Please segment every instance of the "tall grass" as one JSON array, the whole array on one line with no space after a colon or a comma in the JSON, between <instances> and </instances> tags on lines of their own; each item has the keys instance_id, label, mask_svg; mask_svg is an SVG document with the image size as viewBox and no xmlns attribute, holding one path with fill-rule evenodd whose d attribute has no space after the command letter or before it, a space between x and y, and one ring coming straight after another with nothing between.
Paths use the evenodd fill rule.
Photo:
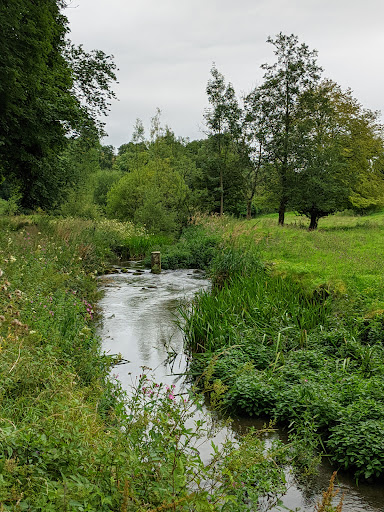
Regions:
<instances>
[{"instance_id":1,"label":"tall grass","mask_svg":"<svg viewBox=\"0 0 384 512\"><path fill-rule=\"evenodd\" d=\"M321 286L344 298L347 293L349 302L355 303L360 312L368 314L372 311L384 309L384 303L381 291L384 285L384 277L382 271L384 264L384 212L368 216L336 215L323 219L318 230L309 232L307 228L307 221L292 214L286 215L286 225L283 229L277 225L277 216L272 214L264 216L248 221L241 221L231 218L222 218L212 217L200 219L204 227L210 232L220 233L226 243L239 248L245 253L257 247L260 260L270 265L276 273L296 275L310 291ZM348 302L344 302L343 307L348 306Z\"/></svg>"},{"instance_id":2,"label":"tall grass","mask_svg":"<svg viewBox=\"0 0 384 512\"><path fill-rule=\"evenodd\" d=\"M181 311L185 321L184 328L187 335L188 348L193 352L215 351L241 342L241 332L250 328L264 336L268 340L274 339L279 334L291 348L301 347L308 332L315 328L326 324L329 306L327 301L315 294L309 294L304 291L301 283L290 277L275 276L267 269L263 267L255 254L250 253L246 256L238 251L227 249L217 256L211 267L214 287L212 292L202 292L190 306Z\"/></svg>"}]
</instances>

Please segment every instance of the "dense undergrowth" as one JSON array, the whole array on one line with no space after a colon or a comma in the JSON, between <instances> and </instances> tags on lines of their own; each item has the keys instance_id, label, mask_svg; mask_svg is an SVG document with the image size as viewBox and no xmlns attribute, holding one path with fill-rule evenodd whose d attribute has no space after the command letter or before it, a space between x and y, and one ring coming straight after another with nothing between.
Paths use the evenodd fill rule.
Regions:
<instances>
[{"instance_id":1,"label":"dense undergrowth","mask_svg":"<svg viewBox=\"0 0 384 512\"><path fill-rule=\"evenodd\" d=\"M288 427L293 438L304 443L307 454L301 462L305 467L318 449L324 451L339 468L351 471L359 478L381 477L384 472L384 315L382 292L384 257L379 248L383 245L384 215L358 219L336 217L316 233L305 231L291 218L292 224L284 229L273 226L268 218L248 223L227 219L205 220L205 230L222 234L226 246L212 263L214 290L201 293L188 310L183 310L187 346L194 355L191 371L211 394L213 400L232 414L269 417Z\"/></svg>"},{"instance_id":2,"label":"dense undergrowth","mask_svg":"<svg viewBox=\"0 0 384 512\"><path fill-rule=\"evenodd\" d=\"M199 406L199 398L174 396L173 390L152 381L144 372L128 397L110 375L112 359L100 352L100 343L95 334L98 295L96 274L102 271L114 249L123 247L143 253L143 244L127 243L138 235L133 226L119 223L96 223L67 219L40 217L1 218L0 248L0 511L122 511L153 512L162 510L187 511L245 511L267 493L270 501L264 502L266 508L276 502L285 489L284 469L292 456L291 449L278 442L266 445L261 436L251 433L241 443L226 442L221 449L215 448L209 464L203 463L195 446L209 427L201 420L193 426L194 412Z\"/></svg>"}]
</instances>

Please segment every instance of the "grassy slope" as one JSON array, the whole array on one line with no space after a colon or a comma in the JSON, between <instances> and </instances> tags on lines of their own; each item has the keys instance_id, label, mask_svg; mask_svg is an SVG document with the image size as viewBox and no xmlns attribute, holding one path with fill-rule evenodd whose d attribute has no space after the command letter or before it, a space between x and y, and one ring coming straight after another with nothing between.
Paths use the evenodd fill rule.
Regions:
<instances>
[{"instance_id":1,"label":"grassy slope","mask_svg":"<svg viewBox=\"0 0 384 512\"><path fill-rule=\"evenodd\" d=\"M319 230L310 232L306 229L308 220L290 213L286 217L286 225L283 229L277 225L277 215L270 214L250 221L219 220L207 222L213 230L221 229L224 237L235 244L254 250L256 244L261 260L273 264L276 272L294 274L302 279L304 283L313 288L324 284L334 291L342 294L348 293L353 300L364 299L366 312L384 308L384 298L382 294L384 275L382 271L384 267L384 212L364 217L334 215L321 220Z\"/></svg>"}]
</instances>

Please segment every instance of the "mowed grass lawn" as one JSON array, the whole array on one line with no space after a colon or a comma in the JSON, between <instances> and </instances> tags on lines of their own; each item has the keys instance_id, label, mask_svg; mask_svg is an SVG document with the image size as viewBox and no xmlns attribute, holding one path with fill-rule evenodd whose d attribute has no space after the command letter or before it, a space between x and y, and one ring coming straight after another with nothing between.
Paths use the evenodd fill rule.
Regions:
<instances>
[{"instance_id":1,"label":"mowed grass lawn","mask_svg":"<svg viewBox=\"0 0 384 512\"><path fill-rule=\"evenodd\" d=\"M221 230L225 239L249 250L258 250L261 259L279 273L296 275L306 287L313 288L321 286L328 288L330 292L360 306L363 314L371 315L384 309L384 212L365 216L343 215L334 215L320 220L318 231L308 231L308 219L291 213L286 214L286 224L283 228L277 225L277 214L265 215L249 221L245 220L241 221L228 218L221 219L217 218L206 220L205 224L215 230Z\"/></svg>"}]
</instances>

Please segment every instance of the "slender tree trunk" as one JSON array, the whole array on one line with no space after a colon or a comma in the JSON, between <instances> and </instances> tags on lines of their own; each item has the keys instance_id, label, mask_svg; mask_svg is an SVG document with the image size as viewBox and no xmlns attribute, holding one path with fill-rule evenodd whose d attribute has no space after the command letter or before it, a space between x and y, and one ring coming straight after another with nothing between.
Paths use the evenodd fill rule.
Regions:
<instances>
[{"instance_id":1,"label":"slender tree trunk","mask_svg":"<svg viewBox=\"0 0 384 512\"><path fill-rule=\"evenodd\" d=\"M278 214L279 212L278 225L282 226L284 225L285 217L286 205L287 203L284 197L280 202L279 209Z\"/></svg>"},{"instance_id":2,"label":"slender tree trunk","mask_svg":"<svg viewBox=\"0 0 384 512\"><path fill-rule=\"evenodd\" d=\"M310 222L309 229L310 231L315 230L317 229L318 225L318 221L319 219L316 213L315 212L311 212Z\"/></svg>"},{"instance_id":3,"label":"slender tree trunk","mask_svg":"<svg viewBox=\"0 0 384 512\"><path fill-rule=\"evenodd\" d=\"M221 165L220 172L220 216L224 215L223 214L224 198L223 177L223 170Z\"/></svg>"},{"instance_id":4,"label":"slender tree trunk","mask_svg":"<svg viewBox=\"0 0 384 512\"><path fill-rule=\"evenodd\" d=\"M251 199L247 201L247 210L246 219L249 220L252 218L252 199Z\"/></svg>"},{"instance_id":5,"label":"slender tree trunk","mask_svg":"<svg viewBox=\"0 0 384 512\"><path fill-rule=\"evenodd\" d=\"M289 92L289 83L286 77L285 104L284 132L283 160L281 171L281 178L282 196L280 201L279 210L279 214L278 225L283 226L285 221L285 213L288 201L287 193L288 195L287 184L288 163L289 149L290 123L290 106L291 100Z\"/></svg>"}]
</instances>

